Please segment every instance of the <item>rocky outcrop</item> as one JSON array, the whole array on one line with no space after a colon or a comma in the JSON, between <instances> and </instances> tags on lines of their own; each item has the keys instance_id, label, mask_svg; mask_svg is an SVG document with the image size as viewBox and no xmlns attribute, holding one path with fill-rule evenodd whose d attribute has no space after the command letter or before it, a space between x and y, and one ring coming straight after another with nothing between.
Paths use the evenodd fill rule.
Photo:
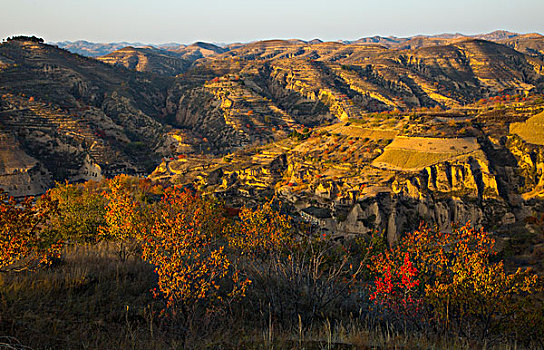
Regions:
<instances>
[{"instance_id":1,"label":"rocky outcrop","mask_svg":"<svg viewBox=\"0 0 544 350\"><path fill-rule=\"evenodd\" d=\"M485 161L472 157L468 157L467 161L446 162L427 167L415 181L407 181L403 187L393 188L394 192L402 192L411 197L415 196L419 196L419 188L425 190L447 194L460 197L468 197L484 199L489 198L495 198L499 196L496 179L490 172L489 168Z\"/></svg>"},{"instance_id":2,"label":"rocky outcrop","mask_svg":"<svg viewBox=\"0 0 544 350\"><path fill-rule=\"evenodd\" d=\"M376 187L370 186L347 202L342 200L343 188L333 181L319 184L314 195L328 203L325 207L331 213L331 217L321 227L336 235L343 236L356 235L362 233L385 232L390 242L395 241L401 233L415 229L422 222L437 225L441 230L450 231L452 223L463 223L469 221L477 227L482 226L488 227L496 222L497 218L510 222L515 219L509 211L507 203L499 197L496 180L484 162L470 157L466 162L442 163L426 168L418 174L394 180L390 186ZM295 196L296 201L302 200Z\"/></svg>"},{"instance_id":3,"label":"rocky outcrop","mask_svg":"<svg viewBox=\"0 0 544 350\"><path fill-rule=\"evenodd\" d=\"M39 161L25 153L20 147L14 137L7 134L0 133L0 188L12 196L17 197L42 194L53 184L51 174L43 166Z\"/></svg>"}]
</instances>

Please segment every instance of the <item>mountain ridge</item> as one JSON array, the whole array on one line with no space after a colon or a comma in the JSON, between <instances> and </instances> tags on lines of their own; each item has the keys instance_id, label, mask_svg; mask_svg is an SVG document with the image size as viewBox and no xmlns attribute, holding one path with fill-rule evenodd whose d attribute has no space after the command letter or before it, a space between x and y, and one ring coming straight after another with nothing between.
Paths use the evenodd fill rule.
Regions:
<instances>
[{"instance_id":1,"label":"mountain ridge","mask_svg":"<svg viewBox=\"0 0 544 350\"><path fill-rule=\"evenodd\" d=\"M199 44L211 45L227 49L231 46L246 45L259 41L255 41L244 43L235 43L223 44L207 43L199 41L192 44L171 43L161 44L145 44L138 42L127 42L97 43L84 40L68 41L50 42L52 44L76 53L92 57L102 56L126 46L142 47L143 46L151 46L156 48L169 50L174 49L174 50L193 45ZM378 35L351 40L340 40L336 41L348 44L354 44L383 43L394 47L414 39L440 39L444 40L462 37L470 37L483 39L493 41L512 39L526 35L530 35L535 33L521 34L503 30L497 30L489 33L483 34L467 35L459 33L448 33L425 35L416 35L407 37L383 36ZM315 40L324 42L318 38L310 40L292 39L283 39L286 40L294 40L312 44L316 43Z\"/></svg>"}]
</instances>

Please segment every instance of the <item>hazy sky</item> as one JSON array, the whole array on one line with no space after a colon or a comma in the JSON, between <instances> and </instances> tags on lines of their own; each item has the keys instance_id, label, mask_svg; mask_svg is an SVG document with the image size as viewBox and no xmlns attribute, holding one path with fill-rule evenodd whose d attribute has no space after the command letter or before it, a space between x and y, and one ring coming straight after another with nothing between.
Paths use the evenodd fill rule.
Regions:
<instances>
[{"instance_id":1,"label":"hazy sky","mask_svg":"<svg viewBox=\"0 0 544 350\"><path fill-rule=\"evenodd\" d=\"M162 43L169 42L190 43L198 40L214 42L244 42L260 39L281 38L320 39L324 40L355 39L365 36L380 35L408 36L418 34L432 34L448 32L460 32L466 34L481 33L501 29L525 33L530 32L544 33L544 0L299 0L60 0L0 0L0 38L18 34L32 34L42 37L47 41L77 40L81 39L100 42L124 41L150 43Z\"/></svg>"}]
</instances>

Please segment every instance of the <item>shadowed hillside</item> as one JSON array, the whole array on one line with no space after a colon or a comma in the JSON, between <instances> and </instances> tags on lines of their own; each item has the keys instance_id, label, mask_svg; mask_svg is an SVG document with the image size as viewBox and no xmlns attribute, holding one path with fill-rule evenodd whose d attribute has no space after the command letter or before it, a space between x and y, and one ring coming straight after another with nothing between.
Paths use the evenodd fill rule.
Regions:
<instances>
[{"instance_id":1,"label":"shadowed hillside","mask_svg":"<svg viewBox=\"0 0 544 350\"><path fill-rule=\"evenodd\" d=\"M123 172L134 173L145 173L158 159L153 149L164 132L163 121L168 118L168 112L163 108L168 82L162 78L156 79L122 68L118 68L50 46L28 41L14 40L0 45L0 57L7 62L0 70L1 115L0 126L1 132L12 136L24 151L36 159L53 176L45 182L95 178Z\"/></svg>"}]
</instances>

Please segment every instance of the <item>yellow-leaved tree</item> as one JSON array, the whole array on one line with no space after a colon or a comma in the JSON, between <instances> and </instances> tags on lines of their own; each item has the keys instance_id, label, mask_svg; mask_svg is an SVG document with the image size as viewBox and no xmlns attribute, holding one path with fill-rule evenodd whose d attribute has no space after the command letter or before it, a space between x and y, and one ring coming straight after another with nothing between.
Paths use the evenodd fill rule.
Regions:
<instances>
[{"instance_id":1,"label":"yellow-leaved tree","mask_svg":"<svg viewBox=\"0 0 544 350\"><path fill-rule=\"evenodd\" d=\"M104 218L104 224L99 227L99 237L115 242L119 247L119 255L122 261L135 253L140 241L146 234L150 226L150 218L149 207L137 199L138 186L132 186L129 176L124 175L120 175L108 181L108 190L103 193L104 198L106 202Z\"/></svg>"},{"instance_id":2,"label":"yellow-leaved tree","mask_svg":"<svg viewBox=\"0 0 544 350\"><path fill-rule=\"evenodd\" d=\"M256 257L268 256L272 253L282 252L291 247L294 242L293 231L293 227L289 217L280 213L272 208L272 203L268 202L263 204L260 208L254 210L246 207L242 208L239 213L239 220L230 229L229 236L232 246L236 247L241 252Z\"/></svg>"}]
</instances>

